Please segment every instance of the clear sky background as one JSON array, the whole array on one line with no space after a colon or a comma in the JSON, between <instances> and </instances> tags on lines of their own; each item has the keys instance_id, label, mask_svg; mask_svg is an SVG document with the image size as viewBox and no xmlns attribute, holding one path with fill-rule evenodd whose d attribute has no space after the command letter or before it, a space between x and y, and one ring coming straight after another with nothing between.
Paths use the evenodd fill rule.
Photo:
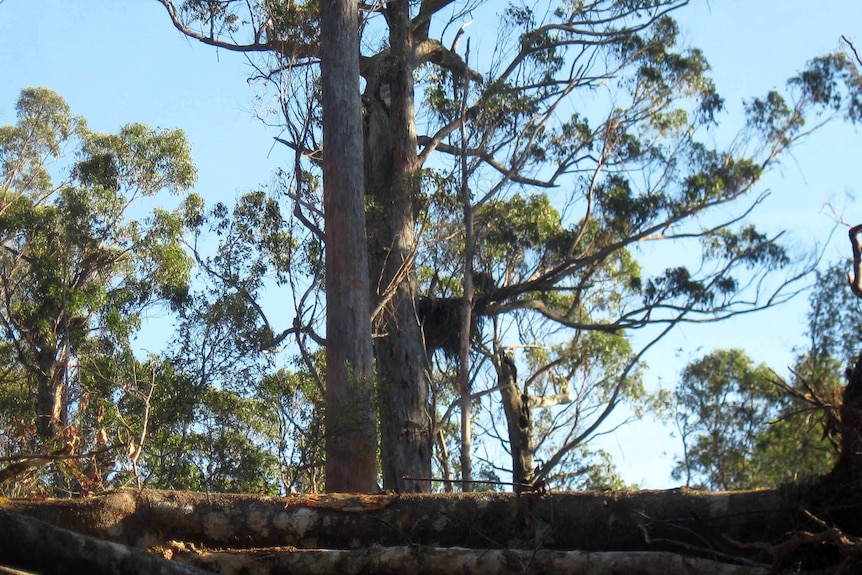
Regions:
<instances>
[{"instance_id":1,"label":"clear sky background","mask_svg":"<svg viewBox=\"0 0 862 575\"><path fill-rule=\"evenodd\" d=\"M0 125L15 123L14 105L21 88L43 85L56 91L97 131L115 131L124 123L139 122L162 128L183 128L189 137L199 176L196 190L209 202L231 202L242 193L268 183L274 170L288 159L287 149L272 143L276 130L266 127L254 116L258 105L246 80L252 71L242 55L214 49L183 38L172 26L162 6L154 0L6 0L0 3ZM676 14L688 43L702 49L713 66L713 77L728 106L727 123L738 122L741 100L781 86L811 58L839 48L842 33L862 47L862 3L858 0L695 0ZM862 191L862 137L853 127L834 123L807 140L759 188L772 194L752 219L769 232L788 231L788 239L799 258L825 245L835 225L835 216L823 205L829 201L850 223L862 223L862 211L854 196ZM783 374L792 361L795 346L802 346L807 302L804 295L787 306L709 326L683 326L648 354L649 384L673 386L677 375L687 362L717 348L738 347ZM646 487L672 487L669 471L680 442L670 437L671 430L648 420L627 426L600 442L611 451L626 481ZM850 255L845 228L839 228L825 253L827 262ZM495 41L493 31L479 24L467 29L475 51ZM273 313L275 325L289 320Z\"/></svg>"}]
</instances>

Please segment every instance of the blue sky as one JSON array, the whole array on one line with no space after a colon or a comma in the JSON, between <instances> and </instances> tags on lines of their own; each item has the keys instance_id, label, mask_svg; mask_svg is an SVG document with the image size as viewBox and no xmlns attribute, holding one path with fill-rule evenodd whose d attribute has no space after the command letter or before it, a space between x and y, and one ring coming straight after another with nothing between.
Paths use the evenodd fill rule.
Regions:
<instances>
[{"instance_id":1,"label":"blue sky","mask_svg":"<svg viewBox=\"0 0 862 575\"><path fill-rule=\"evenodd\" d=\"M14 103L22 87L44 86L55 90L98 131L113 131L126 122L140 122L160 128L183 128L189 137L199 173L198 191L209 202L228 200L270 181L272 171L288 158L285 149L272 145L275 132L256 119L254 92L245 81L251 71L242 55L216 50L185 39L171 25L163 8L154 0L5 0L0 6L0 125L14 123ZM812 57L838 48L842 33L862 45L862 1L849 0L712 0L696 2L677 13L687 42L702 49L713 66L713 77L729 108L728 123L737 122L741 99L779 87ZM854 128L835 123L812 137L765 180L761 189L773 193L753 219L770 232L788 229L790 242L800 255L827 241L835 220L822 206L829 201L851 222L862 221L862 211L853 196L859 193L862 180L862 139ZM793 347L801 344L807 303L803 297L788 306L722 324L683 327L652 351L646 361L651 367L649 381L670 384L688 361L718 347L742 347L754 358L784 373L793 356ZM668 487L672 453L680 447L666 429L647 421L626 427L601 442L613 453L627 480L648 487ZM479 24L467 29L475 51L494 41L493 32ZM830 261L850 254L844 227L826 253Z\"/></svg>"},{"instance_id":2,"label":"blue sky","mask_svg":"<svg viewBox=\"0 0 862 575\"><path fill-rule=\"evenodd\" d=\"M229 199L269 180L269 174L285 156L281 148L272 149L274 133L254 117L253 93L246 82L250 70L241 55L225 53L185 40L171 25L164 8L154 0L8 0L0 5L0 124L14 122L14 103L21 88L40 85L53 89L66 99L74 112L87 118L91 129L113 131L125 123L138 122L161 128L183 128L191 141L199 175L198 191L209 200Z\"/></svg>"}]
</instances>

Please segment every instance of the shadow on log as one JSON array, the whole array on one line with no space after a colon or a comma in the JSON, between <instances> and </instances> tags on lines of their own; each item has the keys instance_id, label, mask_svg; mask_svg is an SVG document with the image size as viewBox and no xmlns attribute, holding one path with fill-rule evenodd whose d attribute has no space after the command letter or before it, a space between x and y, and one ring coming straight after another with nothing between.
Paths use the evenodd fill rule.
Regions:
<instances>
[{"instance_id":1,"label":"shadow on log","mask_svg":"<svg viewBox=\"0 0 862 575\"><path fill-rule=\"evenodd\" d=\"M115 543L94 538L57 527L36 519L0 510L0 564L42 574L83 573L94 575L202 575L209 572L189 565L168 561L156 555ZM21 573L23 572L0 567L0 573Z\"/></svg>"}]
</instances>

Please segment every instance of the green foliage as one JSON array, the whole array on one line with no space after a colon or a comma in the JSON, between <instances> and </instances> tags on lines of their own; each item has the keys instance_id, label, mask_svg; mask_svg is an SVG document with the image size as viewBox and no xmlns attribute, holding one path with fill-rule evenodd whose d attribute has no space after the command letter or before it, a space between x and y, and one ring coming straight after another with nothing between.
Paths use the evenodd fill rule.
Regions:
<instances>
[{"instance_id":1,"label":"green foliage","mask_svg":"<svg viewBox=\"0 0 862 575\"><path fill-rule=\"evenodd\" d=\"M806 363L810 365L804 376L813 382L821 377L825 377L837 383L844 379L844 370L852 365L860 350L860 340L862 340L862 300L854 296L847 284L847 271L852 269L853 261L847 260L837 262L817 272L809 299L809 304L807 337L808 341L806 347L800 350L799 363ZM822 390L826 392L830 387L828 383Z\"/></svg>"},{"instance_id":2,"label":"green foliage","mask_svg":"<svg viewBox=\"0 0 862 575\"><path fill-rule=\"evenodd\" d=\"M183 194L195 181L187 139L180 130L153 130L139 124L126 125L115 135L89 131L84 120L71 114L64 100L48 89L24 89L17 104L18 124L0 128L0 180L3 192L0 202L0 289L4 294L0 317L5 338L1 346L11 382L3 388L9 399L18 397L3 415L26 427L35 422L41 442L14 445L18 450L51 449L53 440L73 441L82 450L92 447L96 430L103 424L94 420L97 405L104 419L104 408L125 393L123 386L135 365L127 351L146 310L167 304L175 308L186 302L191 262L183 246L184 223L178 212L160 208L139 220L128 215L136 200L166 191ZM25 389L30 404L25 411L21 403ZM85 488L81 478L76 479L81 489Z\"/></svg>"},{"instance_id":3,"label":"green foliage","mask_svg":"<svg viewBox=\"0 0 862 575\"><path fill-rule=\"evenodd\" d=\"M508 270L518 269L518 262L526 263L526 257L531 252L541 251L545 245L556 240L558 235L562 234L559 214L545 194L526 197L516 195L507 200L492 200L477 210L476 219L478 223L477 235L481 238L481 243L477 246L482 259L505 262Z\"/></svg>"},{"instance_id":4,"label":"green foliage","mask_svg":"<svg viewBox=\"0 0 862 575\"><path fill-rule=\"evenodd\" d=\"M751 191L779 154L798 141L806 116L842 110L853 120L860 87L841 57L813 61L783 92L775 91L747 104L748 125L740 135L741 145L725 150L708 145L704 132L718 123L725 104L709 76L709 64L701 51L679 45L679 28L669 14L675 2L563 2L551 12L527 3L511 3L505 11L500 39L520 38L509 47L511 57L471 86L467 107L467 155L471 194L476 200L474 277L485 278L475 311L494 319L485 325L483 345L496 348L517 342L553 351L531 351L521 366L524 392L539 398L577 391L575 401L535 410L536 440L546 459L559 450L573 449L591 417L601 419L604 407L618 400L652 405L655 400L639 390L638 371L628 372L632 350L609 344L604 354L593 342L627 341L627 330L658 323L725 317L782 299L749 298L748 286L758 285L764 276L791 265L791 259L779 243L746 220L739 225L734 214L717 226L708 216L718 205L728 209ZM431 297L459 297L464 244L458 217L458 143L451 152L452 169L426 179L427 225L432 239L420 276ZM432 67L426 77L425 101L431 111L429 133L457 125L462 95L451 70ZM638 261L650 242L669 240L691 246L685 257L647 276ZM578 467L576 450L560 469ZM613 94L606 102L595 95L599 86ZM774 425L772 434L789 433L783 424Z\"/></svg>"},{"instance_id":5,"label":"green foliage","mask_svg":"<svg viewBox=\"0 0 862 575\"><path fill-rule=\"evenodd\" d=\"M322 484L322 395L315 372L274 370L271 352L288 334L275 335L258 301L266 284L284 282L297 245L276 201L259 190L243 195L232 208L220 203L207 210L197 198L187 203L182 221L193 224L195 255L200 267L195 289L180 312L176 333L165 358L174 373L156 395L151 420L154 434L143 461L145 483L151 487L239 492L281 493L290 489L317 490Z\"/></svg>"},{"instance_id":6,"label":"green foliage","mask_svg":"<svg viewBox=\"0 0 862 575\"><path fill-rule=\"evenodd\" d=\"M862 119L862 79L854 61L846 53L833 53L813 59L805 70L790 81L791 86L797 87L801 93L800 97L820 105L826 109L838 112L843 110L849 120L856 122ZM846 91L849 87L849 95ZM850 100L846 101L849 96Z\"/></svg>"},{"instance_id":7,"label":"green foliage","mask_svg":"<svg viewBox=\"0 0 862 575\"><path fill-rule=\"evenodd\" d=\"M582 444L575 452L574 462L561 466L561 472L554 479L554 485L564 490L581 491L587 490L596 491L603 491L635 489L635 485L626 484L612 460L611 455L602 450L591 451Z\"/></svg>"},{"instance_id":8,"label":"green foliage","mask_svg":"<svg viewBox=\"0 0 862 575\"><path fill-rule=\"evenodd\" d=\"M676 420L683 444L684 453L673 471L673 478L684 480L687 485L711 489L728 490L774 487L803 478L826 473L833 463L835 452L826 435L821 414L812 413L809 407L789 396L779 384L777 376L764 365L756 366L741 350L717 350L691 363L683 371L676 395Z\"/></svg>"},{"instance_id":9,"label":"green foliage","mask_svg":"<svg viewBox=\"0 0 862 575\"><path fill-rule=\"evenodd\" d=\"M664 194L649 193L638 195L631 188L629 180L621 175L614 174L601 184L597 191L597 197L605 220L605 224L616 237L625 238L643 228L644 224L653 221L660 213L666 202Z\"/></svg>"},{"instance_id":10,"label":"green foliage","mask_svg":"<svg viewBox=\"0 0 862 575\"><path fill-rule=\"evenodd\" d=\"M764 469L766 452L759 452L759 433L762 427L778 419L779 413L780 388L774 383L774 376L764 365L756 366L741 350L718 350L688 365L683 372L677 390L677 422L683 441L684 453L673 472L674 479L684 479L687 485L727 490L761 487L773 484L776 479L789 479L782 467L774 477L776 470Z\"/></svg>"},{"instance_id":11,"label":"green foliage","mask_svg":"<svg viewBox=\"0 0 862 575\"><path fill-rule=\"evenodd\" d=\"M224 34L230 34L238 29L240 22L239 18L234 14L230 13L230 1L226 2L219 0L183 0L180 5L180 9L187 17L199 20L203 23L206 23L213 33Z\"/></svg>"},{"instance_id":12,"label":"green foliage","mask_svg":"<svg viewBox=\"0 0 862 575\"><path fill-rule=\"evenodd\" d=\"M278 440L278 430L273 421L272 409L266 400L253 396L255 379L242 383L225 375L221 370L237 369L239 375L252 378L259 377L260 372L247 362L244 366L225 352L217 340L204 339L194 342L201 346L197 354L180 360L175 356L165 360L159 373L149 412L149 437L142 460L142 476L145 485L155 488L186 489L206 491L279 493L281 488L278 462L273 447ZM139 402L129 402L124 405L127 420L141 423L145 406ZM212 325L217 339L225 334ZM177 353L193 353L189 348L178 348ZM132 426L138 433L143 429Z\"/></svg>"},{"instance_id":13,"label":"green foliage","mask_svg":"<svg viewBox=\"0 0 862 575\"><path fill-rule=\"evenodd\" d=\"M51 192L51 176L47 168L48 160L61 156L63 144L78 132L87 128L84 120L71 114L68 105L60 96L45 88L30 88L23 90L16 104L17 126L0 126L0 162L3 178L1 188L4 204L14 200L18 193L36 196Z\"/></svg>"},{"instance_id":14,"label":"green foliage","mask_svg":"<svg viewBox=\"0 0 862 575\"><path fill-rule=\"evenodd\" d=\"M279 430L278 454L284 483L291 490L302 492L316 492L321 490L324 484L324 426L323 409L324 401L320 375L323 370L323 352L315 356L316 368L313 373L299 361L295 361L295 371L279 370L262 380L259 393L263 401L275 411Z\"/></svg>"}]
</instances>

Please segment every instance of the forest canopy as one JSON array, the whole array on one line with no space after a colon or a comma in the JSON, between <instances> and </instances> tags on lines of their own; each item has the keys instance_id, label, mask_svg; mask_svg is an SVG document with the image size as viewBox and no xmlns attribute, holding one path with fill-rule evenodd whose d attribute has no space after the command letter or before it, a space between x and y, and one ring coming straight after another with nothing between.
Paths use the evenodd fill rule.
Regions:
<instances>
[{"instance_id":1,"label":"forest canopy","mask_svg":"<svg viewBox=\"0 0 862 575\"><path fill-rule=\"evenodd\" d=\"M513 4L499 12L501 42L493 53L477 55L458 33L483 6L398 2L360 9L359 74L368 262L380 438L380 486L405 491L487 489L623 487L608 456L590 442L620 424L616 412L674 418L684 438L694 433L694 420L682 420L687 390L644 388L644 356L654 343L682 323L716 321L782 303L799 291L817 262L800 262L778 236L758 229L759 182L792 147L829 120L859 120L859 77L849 52L816 56L780 89L745 99L745 125L726 148L715 143L726 107L703 52L682 42L674 15L686 2L599 2L587 5ZM78 492L135 481L149 487L278 493L319 490L325 477L326 353L338 340L326 332L326 232L343 224L325 221L322 183L323 123L319 77L317 3L160 2L170 22L186 36L221 49L246 53L258 69L257 81L278 93L278 142L290 156L268 190L247 190L231 204L188 193L195 174L183 132L129 124L114 134L93 134L56 94L40 88L22 92L17 125L4 127L5 300L7 441L3 457L50 453L59 463L15 481L15 493L57 488ZM134 347L134 336L152 313L167 314L174 325L165 348L144 355ZM173 209L135 210L141 199L183 193ZM654 247L681 246L685 256L656 263ZM757 394L789 394L766 380ZM680 385L698 383L691 365Z\"/></svg>"},{"instance_id":2,"label":"forest canopy","mask_svg":"<svg viewBox=\"0 0 862 575\"><path fill-rule=\"evenodd\" d=\"M236 190L199 186L190 136L193 120L171 127L112 102L120 124L100 132L104 110L75 113L100 97L96 85L65 96L44 87L23 87L0 134L0 504L0 570L170 573L231 572L519 573L572 572L704 573L853 572L862 553L859 488L862 475L862 360L859 355L862 231L830 204L837 231L848 227L852 258L831 262L820 247L801 246L781 230L794 225L785 212L766 209L769 194L791 203L781 167L828 125L854 126L862 115L861 58L846 36L839 50L801 57L787 80L761 92L714 81L707 53L689 42L681 18L687 0L622 0L516 2L293 0L156 0L163 27L218 59L244 57L260 120L274 131L278 170L254 175L269 184ZM653 352L673 336L778 307L805 292L809 308L785 377L738 333L717 339L659 386L648 385L650 369L681 361ZM671 473L679 488L654 492L626 482L599 440L643 417L665 424L680 442ZM213 91L202 87L193 96L165 98L164 107L203 104ZM173 64L163 63L156 81L168 85Z\"/></svg>"}]
</instances>

